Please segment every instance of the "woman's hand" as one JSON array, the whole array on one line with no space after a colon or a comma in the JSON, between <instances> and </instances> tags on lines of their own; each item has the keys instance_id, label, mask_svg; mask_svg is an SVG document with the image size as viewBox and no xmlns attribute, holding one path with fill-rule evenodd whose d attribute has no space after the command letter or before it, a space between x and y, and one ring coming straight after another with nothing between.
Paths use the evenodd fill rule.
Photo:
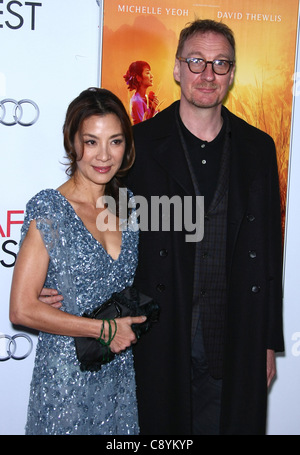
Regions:
<instances>
[{"instance_id":1,"label":"woman's hand","mask_svg":"<svg viewBox=\"0 0 300 455\"><path fill-rule=\"evenodd\" d=\"M137 317L129 317L119 318L115 319L117 331L110 345L110 348L112 352L117 354L129 347L137 341L136 337L131 327L132 324L142 323L146 320L146 316L139 316ZM105 322L105 336L104 340L107 341L109 332L108 323L109 322ZM114 334L115 329L115 325L112 320L110 321L112 334Z\"/></svg>"},{"instance_id":2,"label":"woman's hand","mask_svg":"<svg viewBox=\"0 0 300 455\"><path fill-rule=\"evenodd\" d=\"M150 118L154 116L158 111L159 100L153 91L151 93L150 91L148 96L149 104L149 109L148 118Z\"/></svg>"}]
</instances>

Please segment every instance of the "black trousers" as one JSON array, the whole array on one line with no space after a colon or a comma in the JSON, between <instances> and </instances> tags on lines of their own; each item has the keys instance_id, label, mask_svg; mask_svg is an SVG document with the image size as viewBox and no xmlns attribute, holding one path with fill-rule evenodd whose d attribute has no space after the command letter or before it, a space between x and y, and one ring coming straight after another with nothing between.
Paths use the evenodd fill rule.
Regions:
<instances>
[{"instance_id":1,"label":"black trousers","mask_svg":"<svg viewBox=\"0 0 300 455\"><path fill-rule=\"evenodd\" d=\"M219 435L222 383L222 379L214 379L209 373L204 347L200 320L199 321L192 348L192 414L193 434L196 435Z\"/></svg>"}]
</instances>

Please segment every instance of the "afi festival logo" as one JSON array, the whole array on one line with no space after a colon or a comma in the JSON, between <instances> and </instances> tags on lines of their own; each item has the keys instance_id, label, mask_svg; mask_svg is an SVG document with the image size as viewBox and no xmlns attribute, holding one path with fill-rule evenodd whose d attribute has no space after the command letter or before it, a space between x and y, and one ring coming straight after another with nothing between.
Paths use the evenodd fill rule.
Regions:
<instances>
[{"instance_id":1,"label":"afi festival logo","mask_svg":"<svg viewBox=\"0 0 300 455\"><path fill-rule=\"evenodd\" d=\"M12 30L17 30L23 27L23 26L28 27L33 31L36 29L36 12L38 7L43 7L41 2L31 2L10 1L0 0L0 13L1 17L0 28L8 28Z\"/></svg>"},{"instance_id":2,"label":"afi festival logo","mask_svg":"<svg viewBox=\"0 0 300 455\"><path fill-rule=\"evenodd\" d=\"M300 355L300 332L295 332L292 336L292 341L296 341L295 342L292 346L292 355L296 357L299 357Z\"/></svg>"},{"instance_id":3,"label":"afi festival logo","mask_svg":"<svg viewBox=\"0 0 300 455\"><path fill-rule=\"evenodd\" d=\"M13 226L23 224L24 212L23 210L9 210L5 213L3 221L2 218L2 213L0 220L0 264L4 267L9 268L14 266L18 249L18 245L20 234L20 228L13 229ZM12 238L15 234L17 240Z\"/></svg>"}]
</instances>

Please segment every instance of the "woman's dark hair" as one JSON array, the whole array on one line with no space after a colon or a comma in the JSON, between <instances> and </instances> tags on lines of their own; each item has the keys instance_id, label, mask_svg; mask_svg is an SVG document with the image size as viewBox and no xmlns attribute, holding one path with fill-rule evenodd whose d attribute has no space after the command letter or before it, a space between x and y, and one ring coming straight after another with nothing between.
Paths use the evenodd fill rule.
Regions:
<instances>
[{"instance_id":1,"label":"woman's dark hair","mask_svg":"<svg viewBox=\"0 0 300 455\"><path fill-rule=\"evenodd\" d=\"M132 63L131 64L125 75L123 76L128 87L128 90L133 91L131 90L136 90L140 87L140 83L137 78L137 76L142 77L142 75L144 68L149 68L147 69L151 70L150 66L147 62L143 61L136 61Z\"/></svg>"},{"instance_id":2,"label":"woman's dark hair","mask_svg":"<svg viewBox=\"0 0 300 455\"><path fill-rule=\"evenodd\" d=\"M109 114L113 114L117 116L120 122L125 138L125 151L123 161L121 166L117 173L113 178L106 186L105 191L105 195L113 196L118 203L119 189L121 186L120 180L132 166L135 158L135 151L134 147L131 122L124 106L118 97L108 90L100 88L96 88L92 87L84 91L76 98L71 102L67 110L65 121L63 128L64 146L69 163L66 173L70 176L74 175L77 168L77 163L82 157L77 156L75 148L75 134L80 131L82 127L83 121L92 116L104 116Z\"/></svg>"}]
</instances>

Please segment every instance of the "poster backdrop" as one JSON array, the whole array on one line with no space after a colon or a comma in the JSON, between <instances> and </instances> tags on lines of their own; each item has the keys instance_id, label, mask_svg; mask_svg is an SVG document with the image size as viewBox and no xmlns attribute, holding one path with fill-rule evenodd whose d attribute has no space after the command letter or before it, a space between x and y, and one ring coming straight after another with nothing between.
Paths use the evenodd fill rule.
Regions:
<instances>
[{"instance_id":1,"label":"poster backdrop","mask_svg":"<svg viewBox=\"0 0 300 455\"><path fill-rule=\"evenodd\" d=\"M116 92L130 111L130 100L134 92L129 91L123 77L132 62L141 60L149 63L153 77L153 85L149 90L154 91L160 102L159 109L163 109L180 97L180 90L173 79L173 69L179 33L187 23L197 18L206 18L223 21L234 31L237 44L237 64L235 82L225 104L233 112L247 121L270 134L276 143L282 202L282 229L285 236L284 307L284 327L286 343L286 353L278 358L278 379L271 388L269 411L268 434L300 434L300 293L298 284L300 265L300 242L299 237L300 215L299 205L300 145L300 64L295 68L299 11L299 0L210 0L206 1L184 0L155 0L133 1L104 0L103 54L102 61L102 85Z\"/></svg>"},{"instance_id":2,"label":"poster backdrop","mask_svg":"<svg viewBox=\"0 0 300 455\"><path fill-rule=\"evenodd\" d=\"M10 283L20 236L20 229L23 219L26 202L42 188L55 188L65 180L64 153L62 145L62 127L67 106L82 90L92 85L99 85L99 28L100 10L96 0L43 0L31 2L0 0L0 152L1 156L0 177L0 285L1 292L0 307L0 434L23 434L26 417L29 387L32 371L36 336L28 331L23 336L24 328L12 327L8 318Z\"/></svg>"},{"instance_id":3,"label":"poster backdrop","mask_svg":"<svg viewBox=\"0 0 300 455\"><path fill-rule=\"evenodd\" d=\"M180 97L180 88L173 80L173 71L175 56L180 30L190 21L207 18L225 22L234 32L237 48L236 58L237 62L235 83L225 104L231 111L268 133L273 137L277 147L282 199L282 221L284 226L286 207L286 196L292 103L292 88L293 82L291 75L294 70L299 0L220 0L211 0L203 2L192 0L156 0L134 1L104 0L104 19L102 73L102 85L115 91L129 109L130 97L135 93L129 91L123 77L132 61L142 60L149 63L153 77L153 89L160 102L162 110Z\"/></svg>"}]
</instances>

